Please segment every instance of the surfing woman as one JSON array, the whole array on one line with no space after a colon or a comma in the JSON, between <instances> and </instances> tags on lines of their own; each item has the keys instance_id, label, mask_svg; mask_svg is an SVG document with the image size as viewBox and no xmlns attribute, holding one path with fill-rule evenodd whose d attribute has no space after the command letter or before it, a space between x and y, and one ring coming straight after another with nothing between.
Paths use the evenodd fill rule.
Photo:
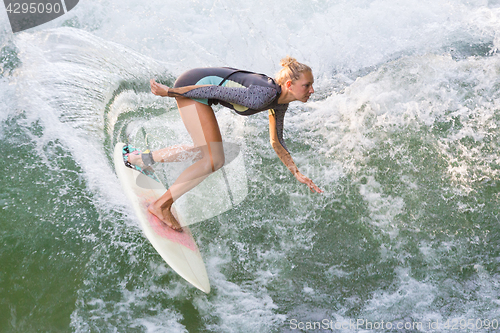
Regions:
<instances>
[{"instance_id":1,"label":"surfing woman","mask_svg":"<svg viewBox=\"0 0 500 333\"><path fill-rule=\"evenodd\" d=\"M149 206L148 210L169 226L176 230L181 230L181 227L171 212L171 207L175 200L205 179L208 175L222 167L225 161L221 133L211 105L219 103L234 110L239 115L251 115L262 111L269 110L270 143L280 159L298 181L308 186L312 192L324 192L308 178L299 172L283 140L283 128L284 116L290 102L295 101L306 102L314 91L313 86L314 81L311 68L290 57L281 60L282 69L276 76L275 80L262 74L229 68L200 68L191 70L181 75L176 81L173 88L168 87L151 80L151 92L159 96L176 98L181 117L193 141L193 146L173 146L152 152L130 154L127 161L142 168L151 166L154 162L172 162L178 160L180 153L190 150L197 153L197 161L185 170L163 196Z\"/></svg>"}]
</instances>

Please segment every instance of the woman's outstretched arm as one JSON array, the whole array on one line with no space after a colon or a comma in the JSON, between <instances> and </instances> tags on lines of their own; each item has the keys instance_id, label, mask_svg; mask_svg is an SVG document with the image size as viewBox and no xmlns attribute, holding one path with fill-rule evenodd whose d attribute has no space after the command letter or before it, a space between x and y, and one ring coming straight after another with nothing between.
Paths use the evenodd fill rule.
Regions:
<instances>
[{"instance_id":1,"label":"woman's outstretched arm","mask_svg":"<svg viewBox=\"0 0 500 333\"><path fill-rule=\"evenodd\" d=\"M277 112L269 112L269 119L270 141L273 148L280 159L283 163L290 171L295 177L298 181L306 185L310 188L311 192L323 193L323 190L322 190L312 182L312 180L300 173L285 145L284 144L282 135L284 114L286 110L286 108L283 110L276 109ZM277 126L278 123L281 126Z\"/></svg>"}]
</instances>

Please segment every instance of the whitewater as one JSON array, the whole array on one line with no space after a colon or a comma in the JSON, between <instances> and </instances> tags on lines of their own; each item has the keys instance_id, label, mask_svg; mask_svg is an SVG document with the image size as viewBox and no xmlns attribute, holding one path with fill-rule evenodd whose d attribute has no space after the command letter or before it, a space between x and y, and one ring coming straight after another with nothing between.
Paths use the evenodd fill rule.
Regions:
<instances>
[{"instance_id":1,"label":"whitewater","mask_svg":"<svg viewBox=\"0 0 500 333\"><path fill-rule=\"evenodd\" d=\"M0 9L0 185L0 332L9 332L361 332L407 332L494 331L500 324L500 236L499 206L500 198L500 1L419 0L283 1L227 1L221 0L171 1L94 0L81 2L67 14L41 26L13 35L6 12ZM289 173L270 147L267 112L244 118L223 107L214 108L224 139L241 147L247 181L246 198L233 208L190 226L206 264L212 290L208 295L194 288L172 271L145 239L117 179L111 157L114 144L127 136L143 141L141 128L154 125L157 135L150 142L155 149L164 145L160 134L171 133L170 142L190 143L173 100L152 96L148 85L151 77L171 85L182 72L196 67L227 66L273 75L279 70L279 60L288 54L313 68L315 93L308 103L292 103L285 118L285 141L300 171L326 192L313 195Z\"/></svg>"}]
</instances>

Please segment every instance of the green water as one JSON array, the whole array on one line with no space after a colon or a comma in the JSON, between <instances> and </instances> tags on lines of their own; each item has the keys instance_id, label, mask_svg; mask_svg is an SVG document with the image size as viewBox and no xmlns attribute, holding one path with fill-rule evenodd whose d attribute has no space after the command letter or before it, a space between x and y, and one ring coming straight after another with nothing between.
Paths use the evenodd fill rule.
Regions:
<instances>
[{"instance_id":1,"label":"green water","mask_svg":"<svg viewBox=\"0 0 500 333\"><path fill-rule=\"evenodd\" d=\"M129 332L216 333L358 332L365 327L338 329L305 328L306 323L386 322L394 326L383 332L492 332L500 320L499 258L500 144L500 57L497 52L500 11L496 2L424 1L417 2L373 1L294 3L264 3L236 2L242 9L228 8L224 2L200 1L173 5L167 1L154 1L147 7L131 1L79 3L66 22L54 22L55 29L42 29L24 34L0 36L0 139L2 144L0 166L0 332ZM170 85L181 72L196 66L238 66L270 74L277 68L275 62L286 51L309 60L314 67L316 93L308 104L292 103L285 119L285 140L299 169L326 192L314 195L292 177L270 148L267 113L242 118L226 109L215 107L223 138L241 147L248 188L247 198L234 208L190 227L206 264L212 290L210 294L201 293L172 271L145 239L114 172L111 156L114 143L127 137L136 142L144 142L143 128L155 127L150 144L157 149L169 142L188 143L173 100L150 95L147 81L153 77ZM265 8L261 18L247 14ZM159 174L172 166L156 166ZM471 319L475 327L461 327Z\"/></svg>"},{"instance_id":2,"label":"green water","mask_svg":"<svg viewBox=\"0 0 500 333\"><path fill-rule=\"evenodd\" d=\"M86 189L85 182L80 175L81 170L75 163L70 154L57 142L52 141L42 145L37 142L43 130L39 124L25 124L25 118L21 115L7 120L2 125L3 158L1 162L2 203L1 228L2 247L0 251L1 273L0 277L1 289L0 331L32 332L41 331L64 332L68 330L71 314L75 309L78 291L84 282L87 264L98 242L88 237L99 232L99 215L92 202L92 194Z\"/></svg>"}]
</instances>

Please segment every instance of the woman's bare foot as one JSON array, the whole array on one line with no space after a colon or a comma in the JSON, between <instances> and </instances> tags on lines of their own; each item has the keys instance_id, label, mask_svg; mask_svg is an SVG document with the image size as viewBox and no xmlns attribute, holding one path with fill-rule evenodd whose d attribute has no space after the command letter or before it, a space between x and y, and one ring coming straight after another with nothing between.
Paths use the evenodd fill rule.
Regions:
<instances>
[{"instance_id":1,"label":"woman's bare foot","mask_svg":"<svg viewBox=\"0 0 500 333\"><path fill-rule=\"evenodd\" d=\"M158 219L164 223L169 227L176 231L182 231L182 228L179 223L173 215L171 211L171 204L163 208L155 202L155 203L149 205L148 210L151 214L155 215Z\"/></svg>"},{"instance_id":2,"label":"woman's bare foot","mask_svg":"<svg viewBox=\"0 0 500 333\"><path fill-rule=\"evenodd\" d=\"M162 84L158 83L153 79L150 80L151 92L155 95L160 96L164 96L163 97L170 95L168 93L169 87L166 86Z\"/></svg>"}]
</instances>

